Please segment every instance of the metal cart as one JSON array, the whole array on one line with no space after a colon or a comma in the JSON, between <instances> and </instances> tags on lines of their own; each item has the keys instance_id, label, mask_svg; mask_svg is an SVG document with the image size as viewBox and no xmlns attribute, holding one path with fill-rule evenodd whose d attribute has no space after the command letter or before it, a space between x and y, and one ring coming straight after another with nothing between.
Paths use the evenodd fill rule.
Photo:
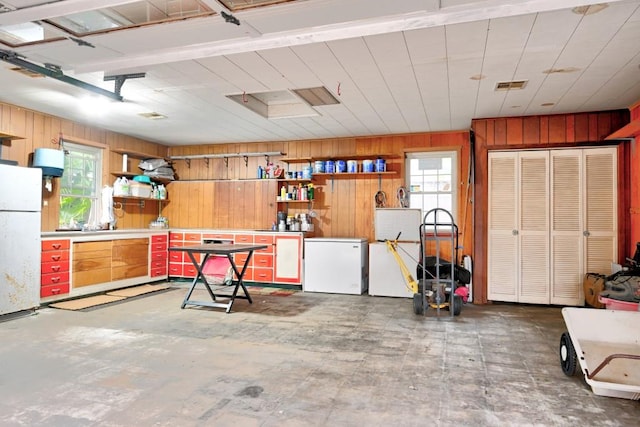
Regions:
<instances>
[{"instance_id":1,"label":"metal cart","mask_svg":"<svg viewBox=\"0 0 640 427\"><path fill-rule=\"evenodd\" d=\"M559 355L562 369L566 376L575 375L579 366L587 383L596 395L636 400L640 400L640 327L640 312L589 308L566 307L561 310L568 332L563 333L560 340Z\"/></svg>"},{"instance_id":2,"label":"metal cart","mask_svg":"<svg viewBox=\"0 0 640 427\"><path fill-rule=\"evenodd\" d=\"M456 267L458 244L458 228L450 212L441 208L433 208L426 213L420 226L420 263L417 268L418 286L418 292L414 294L414 314L424 314L427 308L434 308L439 318L441 314L441 309L445 308L449 310L451 318L460 314L463 302L461 297L455 293L458 273ZM441 247L446 243L450 244L450 260L443 259L440 254L446 250ZM428 256L429 248L426 246L430 243L434 244L434 255Z\"/></svg>"}]
</instances>

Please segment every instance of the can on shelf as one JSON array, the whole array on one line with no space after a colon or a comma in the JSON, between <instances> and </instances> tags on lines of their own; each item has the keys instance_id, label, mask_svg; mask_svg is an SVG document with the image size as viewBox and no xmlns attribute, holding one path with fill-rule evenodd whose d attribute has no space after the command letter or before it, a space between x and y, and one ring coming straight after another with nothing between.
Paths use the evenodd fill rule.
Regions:
<instances>
[{"instance_id":1,"label":"can on shelf","mask_svg":"<svg viewBox=\"0 0 640 427\"><path fill-rule=\"evenodd\" d=\"M386 170L386 163L384 159L378 158L380 159L376 159L375 164L375 171L378 172L385 172Z\"/></svg>"},{"instance_id":2,"label":"can on shelf","mask_svg":"<svg viewBox=\"0 0 640 427\"><path fill-rule=\"evenodd\" d=\"M346 162L343 160L337 160L335 163L336 174L337 173L344 173L346 170Z\"/></svg>"},{"instance_id":3,"label":"can on shelf","mask_svg":"<svg viewBox=\"0 0 640 427\"><path fill-rule=\"evenodd\" d=\"M365 172L374 172L374 164L373 160L363 160L362 165L362 171Z\"/></svg>"},{"instance_id":4,"label":"can on shelf","mask_svg":"<svg viewBox=\"0 0 640 427\"><path fill-rule=\"evenodd\" d=\"M357 173L358 171L358 164L356 160L348 160L347 163L347 172L350 173Z\"/></svg>"},{"instance_id":5,"label":"can on shelf","mask_svg":"<svg viewBox=\"0 0 640 427\"><path fill-rule=\"evenodd\" d=\"M325 164L325 173L331 173L329 174L335 173L335 162L332 160L327 160Z\"/></svg>"},{"instance_id":6,"label":"can on shelf","mask_svg":"<svg viewBox=\"0 0 640 427\"><path fill-rule=\"evenodd\" d=\"M325 163L322 161L315 161L314 164L314 173L325 173Z\"/></svg>"}]
</instances>

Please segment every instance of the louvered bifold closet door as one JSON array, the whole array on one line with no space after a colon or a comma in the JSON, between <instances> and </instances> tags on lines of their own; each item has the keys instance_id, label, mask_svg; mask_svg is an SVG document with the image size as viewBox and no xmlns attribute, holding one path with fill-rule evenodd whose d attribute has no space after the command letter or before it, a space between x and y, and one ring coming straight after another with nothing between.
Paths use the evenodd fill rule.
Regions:
<instances>
[{"instance_id":1,"label":"louvered bifold closet door","mask_svg":"<svg viewBox=\"0 0 640 427\"><path fill-rule=\"evenodd\" d=\"M489 162L488 173L489 180L488 195L489 204L488 219L488 267L487 290L489 300L517 302L518 298L518 274L517 218L518 194L517 153L495 152L488 155Z\"/></svg>"},{"instance_id":2,"label":"louvered bifold closet door","mask_svg":"<svg viewBox=\"0 0 640 427\"><path fill-rule=\"evenodd\" d=\"M518 302L548 304L550 291L549 280L549 157L549 151L528 151L520 153L519 162L519 225L518 229L520 262L519 275L519 295Z\"/></svg>"},{"instance_id":3,"label":"louvered bifold closet door","mask_svg":"<svg viewBox=\"0 0 640 427\"><path fill-rule=\"evenodd\" d=\"M611 263L618 261L617 256L617 151L616 147L601 148L584 150L585 178L585 204L584 211L586 215L585 233L586 239L585 252L586 271L604 274L611 274Z\"/></svg>"},{"instance_id":4,"label":"louvered bifold closet door","mask_svg":"<svg viewBox=\"0 0 640 427\"><path fill-rule=\"evenodd\" d=\"M551 244L551 294L550 303L562 305L582 305L584 300L580 301L582 281L584 275L583 248L583 219L584 215L583 187L583 173L582 150L552 150L551 155L551 231L550 236Z\"/></svg>"}]
</instances>

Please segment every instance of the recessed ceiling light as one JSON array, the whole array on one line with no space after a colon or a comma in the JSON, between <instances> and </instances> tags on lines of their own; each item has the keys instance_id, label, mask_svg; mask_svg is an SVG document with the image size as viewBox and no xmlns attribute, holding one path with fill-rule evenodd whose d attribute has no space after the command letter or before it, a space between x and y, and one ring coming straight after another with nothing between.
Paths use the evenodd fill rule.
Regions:
<instances>
[{"instance_id":1,"label":"recessed ceiling light","mask_svg":"<svg viewBox=\"0 0 640 427\"><path fill-rule=\"evenodd\" d=\"M591 15L599 12L607 8L609 4L603 3L598 4L588 5L576 7L572 9L572 12L577 14L586 16L587 15Z\"/></svg>"},{"instance_id":2,"label":"recessed ceiling light","mask_svg":"<svg viewBox=\"0 0 640 427\"><path fill-rule=\"evenodd\" d=\"M139 113L140 116L153 120L165 119L168 117L166 116L156 112L149 112L147 113Z\"/></svg>"},{"instance_id":3,"label":"recessed ceiling light","mask_svg":"<svg viewBox=\"0 0 640 427\"><path fill-rule=\"evenodd\" d=\"M544 103L540 105L543 107L549 107L555 105L555 103L549 102L548 103Z\"/></svg>"},{"instance_id":4,"label":"recessed ceiling light","mask_svg":"<svg viewBox=\"0 0 640 427\"><path fill-rule=\"evenodd\" d=\"M576 67L566 67L564 68L551 68L543 71L544 74L567 73L569 73L579 71L580 69Z\"/></svg>"}]
</instances>

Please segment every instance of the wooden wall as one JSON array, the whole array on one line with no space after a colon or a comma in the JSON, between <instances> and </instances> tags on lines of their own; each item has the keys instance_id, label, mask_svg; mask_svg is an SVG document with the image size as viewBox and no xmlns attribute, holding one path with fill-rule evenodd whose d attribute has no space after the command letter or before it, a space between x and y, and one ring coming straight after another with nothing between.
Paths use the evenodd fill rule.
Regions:
<instances>
[{"instance_id":1,"label":"wooden wall","mask_svg":"<svg viewBox=\"0 0 640 427\"><path fill-rule=\"evenodd\" d=\"M103 171L102 181L104 185L112 185L115 178L110 172L122 169L121 156L110 149L125 148L161 157L167 154L167 147L84 124L29 110L8 104L0 103L0 137L4 138L2 142L2 159L17 161L20 166L29 166L35 148L58 148L57 143L61 134L64 140L104 147L105 151L103 158ZM118 219L116 227L122 229L147 228L150 221L156 218L159 212L157 203L145 203L145 207L141 208L139 203L127 202L122 209L115 212ZM58 226L59 198L59 179L53 179L53 192L49 192L43 187L42 231L54 231Z\"/></svg>"},{"instance_id":2,"label":"wooden wall","mask_svg":"<svg viewBox=\"0 0 640 427\"><path fill-rule=\"evenodd\" d=\"M371 137L242 144L224 144L170 147L170 156L255 152L272 152L287 153L270 159L276 164L287 167L280 159L287 158L330 157L348 160L350 155L369 156L373 159L380 155L386 156L387 170L396 172L395 175L385 175L379 180L378 175L335 178L332 183L331 178L313 179L317 194L312 208L318 215L314 222L316 236L347 237L364 237L374 241L373 219L376 193L381 189L387 196L387 207L398 207L396 194L399 187L405 185L404 152L440 149L453 149L459 151L458 191L459 195L457 218L461 233L459 238L465 252L470 254L472 246L472 206L467 201L467 179L469 163L469 131L429 133ZM276 203L278 187L276 180L255 180L258 165L264 166L266 161L264 157L249 157L246 166L243 158L228 158L228 167L222 159L211 159L208 163L201 159L175 161L174 165L179 181L169 185L169 202L163 212L169 219L171 227L199 227L264 229L271 227L279 210L287 209L287 205ZM289 214L308 212L307 205L288 205ZM300 170L308 163L289 163L290 170ZM463 217L467 219L468 227L461 224ZM234 181L210 181L230 179Z\"/></svg>"},{"instance_id":3,"label":"wooden wall","mask_svg":"<svg viewBox=\"0 0 640 427\"><path fill-rule=\"evenodd\" d=\"M474 119L471 126L475 136L475 173L474 192L475 203L474 220L475 236L473 280L474 286L474 303L487 303L486 287L487 279L487 254L488 172L488 151L493 150L570 147L601 145L614 142L603 141L606 137L629 122L629 112L625 110L607 112L491 119ZM628 205L629 201L628 144L621 142L619 152L619 252L621 259L630 254L625 250L628 246L626 233L629 228Z\"/></svg>"}]
</instances>

